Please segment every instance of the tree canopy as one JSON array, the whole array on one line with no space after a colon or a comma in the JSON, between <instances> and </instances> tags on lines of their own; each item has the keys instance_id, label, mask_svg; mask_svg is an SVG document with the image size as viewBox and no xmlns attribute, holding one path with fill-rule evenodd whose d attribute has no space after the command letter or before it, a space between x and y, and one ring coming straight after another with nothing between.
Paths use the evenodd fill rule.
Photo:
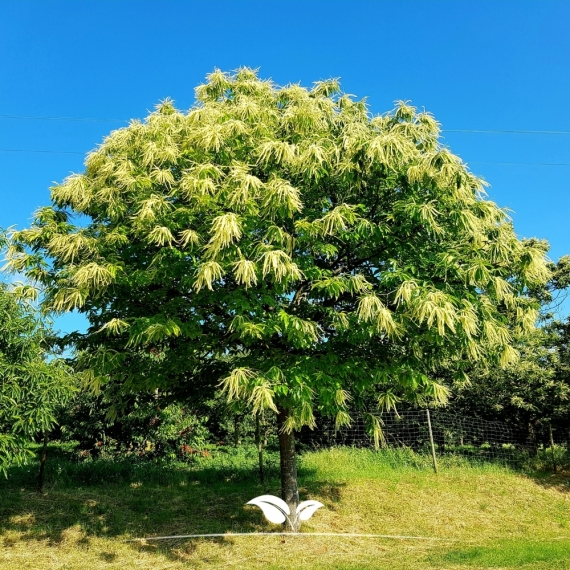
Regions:
<instances>
[{"instance_id":1,"label":"tree canopy","mask_svg":"<svg viewBox=\"0 0 570 570\"><path fill-rule=\"evenodd\" d=\"M541 305L539 321L540 327L523 334L517 334L515 347L519 354L519 359L505 369L495 367L485 362L474 363L469 373L471 382L457 390L450 405L454 412L508 422L519 434L527 434L528 441L535 442L543 438L550 428L563 433L569 424L570 402L570 384L568 374L568 341L570 329L567 324L554 319L552 311L568 294L570 258L564 255L555 263L549 263L551 277L544 287L533 289L531 293Z\"/></svg>"},{"instance_id":2,"label":"tree canopy","mask_svg":"<svg viewBox=\"0 0 570 570\"><path fill-rule=\"evenodd\" d=\"M316 412L334 415L339 426L350 422L349 401L356 405L374 389L381 407L390 408L400 399L418 402L446 400L449 387L440 381L438 369L452 370L456 380L465 381L464 364L478 360L505 366L517 358L513 337L534 327L538 306L527 290L542 286L549 277L543 242L518 239L506 211L485 198L484 182L441 143L439 123L430 115L401 102L387 114L373 116L366 103L341 92L337 79L317 82L310 90L296 84L281 86L260 79L253 70L245 68L230 74L215 70L196 91L196 103L187 113L177 110L171 100L164 101L145 119L113 132L87 156L85 171L52 188L52 205L39 209L30 228L13 233L9 255L11 267L43 286L44 309L57 312L77 310L86 314L91 325L88 334L76 336L85 377L93 386L115 381L126 391L164 389L187 395L221 381L229 399L247 400L254 410L281 410L284 431L313 424ZM370 414L371 426L378 428L378 419Z\"/></svg>"},{"instance_id":3,"label":"tree canopy","mask_svg":"<svg viewBox=\"0 0 570 570\"><path fill-rule=\"evenodd\" d=\"M1 283L0 288L0 471L5 473L8 466L24 462L30 454L28 446L34 437L50 430L56 423L55 412L58 406L64 404L73 391L72 377L68 368L63 361L50 355L49 344L51 331L38 316L32 306L22 302L18 303L14 295L8 291L5 285Z\"/></svg>"}]
</instances>

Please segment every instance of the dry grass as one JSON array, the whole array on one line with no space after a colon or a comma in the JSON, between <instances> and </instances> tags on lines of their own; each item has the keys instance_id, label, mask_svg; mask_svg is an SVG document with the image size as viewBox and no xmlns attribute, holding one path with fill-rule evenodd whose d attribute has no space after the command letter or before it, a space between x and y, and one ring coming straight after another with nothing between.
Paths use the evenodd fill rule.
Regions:
<instances>
[{"instance_id":1,"label":"dry grass","mask_svg":"<svg viewBox=\"0 0 570 570\"><path fill-rule=\"evenodd\" d=\"M62 459L52 460L49 485L41 498L31 491L34 474L19 470L0 486L0 570L96 570L212 568L293 569L393 569L487 568L570 569L570 479L560 475L524 475L493 466L445 465L437 476L420 461L414 464L364 450L334 450L303 455L300 473L303 498L319 499L326 505L304 527L305 532L349 532L423 536L446 540L427 541L301 536L237 537L214 539L125 542L132 537L215 532L244 532L280 530L263 522L260 511L243 503L262 492L278 493L278 480L272 476L266 489L255 481L253 465L241 456L233 465L228 457L197 469L143 466L135 472L124 469L120 478L114 465L73 466Z\"/></svg>"}]
</instances>

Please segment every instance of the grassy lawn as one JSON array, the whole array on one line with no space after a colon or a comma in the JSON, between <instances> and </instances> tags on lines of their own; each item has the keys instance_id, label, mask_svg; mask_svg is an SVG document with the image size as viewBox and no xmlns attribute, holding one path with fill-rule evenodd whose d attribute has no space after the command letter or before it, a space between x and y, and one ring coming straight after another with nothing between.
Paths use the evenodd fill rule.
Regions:
<instances>
[{"instance_id":1,"label":"grassy lawn","mask_svg":"<svg viewBox=\"0 0 570 570\"><path fill-rule=\"evenodd\" d=\"M234 537L213 539L126 542L130 538L199 533L275 531L281 528L265 522L259 509L243 505L250 499L265 492L279 494L277 455L269 455L268 481L264 487L257 481L254 449L220 451L192 466L105 461L78 463L68 459L63 451L51 449L44 496L35 494L35 465L12 470L8 479L0 481L0 570L96 570L211 568L291 569L456 569L497 568L570 569L570 478L559 474L522 474L494 465L472 465L454 458L442 460L437 476L430 469L429 459L407 452L336 449L302 454L299 472L302 498L318 499L325 504L303 527L303 532L367 533L421 536L440 540L416 540L303 536Z\"/></svg>"}]
</instances>

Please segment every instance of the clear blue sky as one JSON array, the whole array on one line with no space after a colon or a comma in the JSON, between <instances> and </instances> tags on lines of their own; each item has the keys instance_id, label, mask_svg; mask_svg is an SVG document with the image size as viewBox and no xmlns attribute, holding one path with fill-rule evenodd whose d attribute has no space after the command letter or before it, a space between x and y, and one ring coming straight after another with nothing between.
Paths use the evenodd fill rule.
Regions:
<instances>
[{"instance_id":1,"label":"clear blue sky","mask_svg":"<svg viewBox=\"0 0 570 570\"><path fill-rule=\"evenodd\" d=\"M49 202L49 186L74 171L82 171L83 155L129 118L142 117L161 99L171 96L182 110L193 104L193 90L215 66L227 71L242 66L260 67L260 74L278 83L299 82L306 85L323 78L340 77L344 90L360 97L367 96L373 112L382 113L392 108L395 99L404 99L433 113L445 129L570 131L570 2L561 0L472 1L452 0L395 1L321 0L210 1L0 0L0 150L0 227L26 226L34 209ZM538 237L550 240L552 260L570 252L570 166L544 166L548 164L570 164L570 134L505 134L445 132L445 142L491 184L490 198L514 211L515 227L521 237ZM5 115L120 119L115 122L102 122L16 119ZM6 152L12 150L68 151L76 154ZM70 317L59 325L67 331L79 322Z\"/></svg>"}]
</instances>

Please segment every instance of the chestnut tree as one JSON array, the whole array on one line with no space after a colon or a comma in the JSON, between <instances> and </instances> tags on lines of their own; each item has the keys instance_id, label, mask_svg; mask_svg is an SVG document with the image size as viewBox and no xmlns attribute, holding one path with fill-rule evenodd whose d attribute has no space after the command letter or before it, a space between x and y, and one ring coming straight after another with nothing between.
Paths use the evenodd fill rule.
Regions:
<instances>
[{"instance_id":1,"label":"chestnut tree","mask_svg":"<svg viewBox=\"0 0 570 570\"><path fill-rule=\"evenodd\" d=\"M52 204L39 210L30 228L12 233L9 264L42 287L44 309L57 312L76 310L85 314L91 325L86 335L75 335L85 381L95 389L111 382L125 392L165 390L180 397L198 397L220 385L230 399L247 403L254 412L270 410L277 414L281 453L282 495L293 511L298 501L293 430L315 423L315 413L335 416L338 427L351 423L350 411L374 393L380 409L392 408L400 400L445 402L450 386L439 380L438 370L452 371L457 381L465 381L464 364L481 360L505 366L518 357L512 341L517 332L533 329L538 307L527 291L544 284L549 275L541 242L519 240L505 211L485 198L484 182L440 142L440 126L432 116L400 101L393 111L375 117L364 102L342 93L337 80L320 81L309 89L296 84L278 86L244 67L231 74L216 70L196 90L196 104L187 112L178 111L171 100L164 101L145 119L113 132L86 157L85 170L51 189ZM366 416L373 434L380 436L381 419L369 409Z\"/></svg>"}]
</instances>

